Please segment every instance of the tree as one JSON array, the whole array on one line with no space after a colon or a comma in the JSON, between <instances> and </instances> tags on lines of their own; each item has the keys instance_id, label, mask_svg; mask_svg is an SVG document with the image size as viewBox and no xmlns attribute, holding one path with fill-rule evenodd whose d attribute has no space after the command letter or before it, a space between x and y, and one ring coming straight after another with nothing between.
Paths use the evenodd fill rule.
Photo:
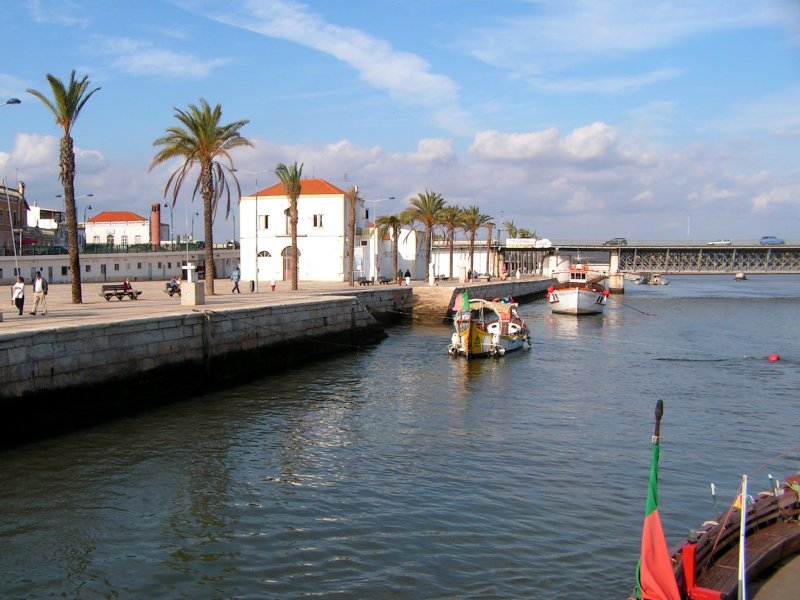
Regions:
<instances>
[{"instance_id":1,"label":"tree","mask_svg":"<svg viewBox=\"0 0 800 600\"><path fill-rule=\"evenodd\" d=\"M478 206L473 205L462 210L462 227L467 235L469 241L470 273L474 273L474 250L475 236L478 229L484 226L491 221L491 217L481 213Z\"/></svg>"},{"instance_id":2,"label":"tree","mask_svg":"<svg viewBox=\"0 0 800 600\"><path fill-rule=\"evenodd\" d=\"M349 285L354 287L354 266L355 233L356 215L356 208L360 199L358 195L358 186L352 186L345 194L345 199L347 203L348 217L348 230L349 242L347 252L349 256Z\"/></svg>"},{"instance_id":3,"label":"tree","mask_svg":"<svg viewBox=\"0 0 800 600\"><path fill-rule=\"evenodd\" d=\"M378 235L382 238L387 232L391 232L391 236L393 240L393 274L398 273L399 234L403 223L402 219L396 215L384 215L379 217L375 220L375 224L378 229Z\"/></svg>"},{"instance_id":4,"label":"tree","mask_svg":"<svg viewBox=\"0 0 800 600\"><path fill-rule=\"evenodd\" d=\"M461 210L457 205L448 205L442 211L440 219L440 225L444 228L445 234L445 239L449 248L449 277L454 279L453 266L454 246L455 234L456 230L462 227Z\"/></svg>"},{"instance_id":5,"label":"tree","mask_svg":"<svg viewBox=\"0 0 800 600\"><path fill-rule=\"evenodd\" d=\"M86 75L80 80L75 80L75 70L73 70L67 85L49 72L46 77L52 92L53 100L48 99L43 93L30 88L26 91L40 100L54 115L56 124L62 128L63 134L60 144L60 180L64 189L68 254L72 288L71 287L72 304L82 304L82 292L76 208L75 204L74 181L76 170L73 139L71 135L72 129L83 107L92 95L102 88L98 87L87 92L90 83Z\"/></svg>"},{"instance_id":6,"label":"tree","mask_svg":"<svg viewBox=\"0 0 800 600\"><path fill-rule=\"evenodd\" d=\"M199 192L203 202L205 277L205 290L207 295L213 295L216 274L213 252L213 221L221 195L226 194L226 219L230 213L230 188L225 172L227 168L236 185L237 197L241 196L239 183L234 173L233 161L228 150L242 146L252 147L252 143L241 135L239 130L250 121L241 120L225 125L220 124L222 112L219 103L212 109L204 98L200 98L198 106L190 104L187 111L174 108L176 117L181 125L168 128L166 134L153 142L153 146L163 146L154 157L150 166L151 171L158 165L174 158L182 159L182 163L170 176L165 186L164 198L172 188L172 206L176 204L178 195L184 183L194 167L199 167L199 174L194 186L192 200ZM220 163L223 158L227 165Z\"/></svg>"},{"instance_id":7,"label":"tree","mask_svg":"<svg viewBox=\"0 0 800 600\"><path fill-rule=\"evenodd\" d=\"M425 272L425 280L429 278L431 255L431 244L433 237L433 231L435 227L439 222L441 218L441 214L445 207L445 202L441 195L435 192L425 191L410 200L411 206L403 214L401 218L411 224L418 223L422 225L424 230L425 255L426 259Z\"/></svg>"},{"instance_id":8,"label":"tree","mask_svg":"<svg viewBox=\"0 0 800 600\"><path fill-rule=\"evenodd\" d=\"M289 212L291 239L291 269L292 273L291 290L298 290L298 259L297 236L298 214L298 200L301 193L302 164L298 166L296 162L288 166L280 162L276 167L275 172L282 183L286 194L289 200Z\"/></svg>"}]
</instances>

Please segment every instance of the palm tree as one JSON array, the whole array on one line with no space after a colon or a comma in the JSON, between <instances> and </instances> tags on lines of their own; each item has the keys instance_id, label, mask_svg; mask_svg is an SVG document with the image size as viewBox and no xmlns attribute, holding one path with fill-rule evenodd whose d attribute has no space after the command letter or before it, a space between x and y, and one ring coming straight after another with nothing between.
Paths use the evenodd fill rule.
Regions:
<instances>
[{"instance_id":1,"label":"palm tree","mask_svg":"<svg viewBox=\"0 0 800 600\"><path fill-rule=\"evenodd\" d=\"M425 272L425 279L428 280L430 267L431 253L431 245L434 227L438 224L441 218L441 214L446 205L440 193L425 191L410 200L411 206L403 214L401 218L411 224L420 223L423 227L424 231L425 255L426 259Z\"/></svg>"},{"instance_id":2,"label":"palm tree","mask_svg":"<svg viewBox=\"0 0 800 600\"><path fill-rule=\"evenodd\" d=\"M275 169L276 174L283 184L284 189L289 201L289 210L291 241L291 269L292 273L291 290L298 290L298 260L297 237L298 213L298 200L301 193L302 164L298 167L297 162L288 166L282 163L278 164Z\"/></svg>"},{"instance_id":3,"label":"palm tree","mask_svg":"<svg viewBox=\"0 0 800 600\"><path fill-rule=\"evenodd\" d=\"M462 227L461 210L457 205L448 205L442 211L439 224L445 229L445 240L448 244L449 250L449 277L454 279L453 266L455 231Z\"/></svg>"},{"instance_id":4,"label":"palm tree","mask_svg":"<svg viewBox=\"0 0 800 600\"><path fill-rule=\"evenodd\" d=\"M475 236L478 229L484 226L491 221L491 217L481 213L478 206L473 205L462 210L462 227L467 235L469 242L470 274L474 273L474 250Z\"/></svg>"},{"instance_id":5,"label":"palm tree","mask_svg":"<svg viewBox=\"0 0 800 600\"><path fill-rule=\"evenodd\" d=\"M378 229L378 236L383 239L387 232L391 232L391 236L393 240L393 273L397 274L398 270L399 233L403 223L402 219L397 215L383 215L375 219L375 224Z\"/></svg>"},{"instance_id":6,"label":"palm tree","mask_svg":"<svg viewBox=\"0 0 800 600\"><path fill-rule=\"evenodd\" d=\"M49 72L46 77L52 92L53 100L48 99L43 93L30 88L26 91L40 100L54 115L56 124L62 128L63 134L60 144L60 180L63 186L66 214L67 241L72 288L71 287L72 304L82 304L82 294L77 221L74 188L74 181L76 169L74 147L71 131L83 107L91 96L102 88L98 87L87 92L90 83L86 75L80 80L75 80L75 70L73 70L67 85Z\"/></svg>"},{"instance_id":7,"label":"palm tree","mask_svg":"<svg viewBox=\"0 0 800 600\"><path fill-rule=\"evenodd\" d=\"M190 104L187 111L174 108L176 117L181 125L168 128L166 134L153 142L153 146L164 146L154 157L150 166L151 171L158 165L174 158L182 159L182 164L170 175L164 190L164 197L172 188L172 206L176 204L179 192L193 168L199 165L199 174L194 186L192 200L200 192L203 203L203 211L205 251L205 290L207 295L213 295L216 274L213 252L213 221L219 201L224 193L227 197L226 219L230 213L230 187L224 170L228 170L236 185L237 197L242 196L229 150L242 146L252 147L252 143L241 135L239 130L250 121L241 120L225 125L220 124L222 112L219 103L212 109L204 98L199 98L200 107ZM227 165L221 164L220 159L224 159Z\"/></svg>"},{"instance_id":8,"label":"palm tree","mask_svg":"<svg viewBox=\"0 0 800 600\"><path fill-rule=\"evenodd\" d=\"M361 200L358 195L358 186L352 186L345 194L345 200L347 201L349 246L347 250L349 257L349 285L354 287L354 258L355 238L356 208L359 200Z\"/></svg>"}]
</instances>

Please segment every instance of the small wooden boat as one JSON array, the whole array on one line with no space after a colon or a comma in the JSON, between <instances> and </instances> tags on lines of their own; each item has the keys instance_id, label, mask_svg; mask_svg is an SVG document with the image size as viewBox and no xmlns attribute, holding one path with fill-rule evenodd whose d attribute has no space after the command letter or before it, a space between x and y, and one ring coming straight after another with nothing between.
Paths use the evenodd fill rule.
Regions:
<instances>
[{"instance_id":1,"label":"small wooden boat","mask_svg":"<svg viewBox=\"0 0 800 600\"><path fill-rule=\"evenodd\" d=\"M743 281L747 280L747 278L744 272L740 271L736 273L734 277L736 281Z\"/></svg>"},{"instance_id":2,"label":"small wooden boat","mask_svg":"<svg viewBox=\"0 0 800 600\"><path fill-rule=\"evenodd\" d=\"M570 266L568 277L567 281L560 281L550 286L547 291L547 295L552 313L579 315L602 313L606 304L609 293L607 289L599 282L607 277L603 274L592 275L587 269L587 265L579 262Z\"/></svg>"},{"instance_id":3,"label":"small wooden boat","mask_svg":"<svg viewBox=\"0 0 800 600\"><path fill-rule=\"evenodd\" d=\"M648 282L651 285L669 285L670 281L658 273L653 273L650 278Z\"/></svg>"},{"instance_id":4,"label":"small wooden boat","mask_svg":"<svg viewBox=\"0 0 800 600\"><path fill-rule=\"evenodd\" d=\"M646 513L642 539L642 552L637 573L637 584L629 600L729 600L746 598L748 583L772 570L778 569L790 558L800 553L800 474L793 474L780 481L769 475L770 489L759 493L755 498L747 493L748 475L743 476L741 485L730 507L713 521L707 521L670 552L663 537L656 501L656 488L660 423L664 403L659 399L656 409L656 429L652 439L654 448Z\"/></svg>"},{"instance_id":5,"label":"small wooden boat","mask_svg":"<svg viewBox=\"0 0 800 600\"><path fill-rule=\"evenodd\" d=\"M489 356L499 357L516 350L523 349L527 350L531 348L530 334L527 325L517 312L518 304L511 298L489 300L479 299L467 299L465 291L455 307L454 324L455 330L452 334L448 350L450 356L461 356L472 358Z\"/></svg>"}]
</instances>

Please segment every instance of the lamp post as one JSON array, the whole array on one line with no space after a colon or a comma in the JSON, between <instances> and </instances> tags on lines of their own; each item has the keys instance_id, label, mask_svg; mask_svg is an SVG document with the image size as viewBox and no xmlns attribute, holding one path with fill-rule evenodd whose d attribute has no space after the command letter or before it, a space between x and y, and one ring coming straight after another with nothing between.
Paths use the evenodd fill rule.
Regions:
<instances>
[{"instance_id":1,"label":"lamp post","mask_svg":"<svg viewBox=\"0 0 800 600\"><path fill-rule=\"evenodd\" d=\"M194 220L195 216L199 216L199 212L195 212L192 216L191 227L191 241L194 242L194 238L193 234L194 228Z\"/></svg>"},{"instance_id":2,"label":"lamp post","mask_svg":"<svg viewBox=\"0 0 800 600\"><path fill-rule=\"evenodd\" d=\"M372 217L373 223L373 230L375 235L374 256L375 259L374 264L374 269L373 281L377 281L378 277L378 272L379 250L378 245L379 241L377 221L377 203L389 200L396 200L394 196L381 199L372 199L366 200L373 203L373 213Z\"/></svg>"},{"instance_id":3,"label":"lamp post","mask_svg":"<svg viewBox=\"0 0 800 600\"><path fill-rule=\"evenodd\" d=\"M0 105L16 105L21 104L21 101L17 98L10 98L1 103Z\"/></svg>"},{"instance_id":4,"label":"lamp post","mask_svg":"<svg viewBox=\"0 0 800 600\"><path fill-rule=\"evenodd\" d=\"M254 230L255 234L254 241L255 254L254 273L254 291L259 292L259 278L258 257L259 253L258 248L258 226L259 222L258 209L258 194L259 188L258 179L258 175L269 172L274 172L274 169L266 169L258 171L252 171L241 169L232 169L232 171L246 173L255 176L256 191L255 194L254 219ZM234 232L234 242L235 240L235 230Z\"/></svg>"},{"instance_id":5,"label":"lamp post","mask_svg":"<svg viewBox=\"0 0 800 600\"><path fill-rule=\"evenodd\" d=\"M163 207L168 207L170 210L170 250L173 250L173 234L174 226L173 211L173 207L170 203L165 203Z\"/></svg>"},{"instance_id":6,"label":"lamp post","mask_svg":"<svg viewBox=\"0 0 800 600\"><path fill-rule=\"evenodd\" d=\"M92 209L91 205L87 205L84 209L83 219L84 239L84 248L88 241L88 238L86 230L87 210L88 210Z\"/></svg>"}]
</instances>

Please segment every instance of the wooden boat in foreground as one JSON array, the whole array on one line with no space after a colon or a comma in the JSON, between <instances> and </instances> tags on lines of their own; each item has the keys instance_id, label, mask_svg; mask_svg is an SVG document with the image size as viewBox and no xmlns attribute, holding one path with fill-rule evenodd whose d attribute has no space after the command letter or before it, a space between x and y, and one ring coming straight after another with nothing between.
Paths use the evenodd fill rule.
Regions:
<instances>
[{"instance_id":1,"label":"wooden boat in foreground","mask_svg":"<svg viewBox=\"0 0 800 600\"><path fill-rule=\"evenodd\" d=\"M517 311L518 304L511 298L491 300L473 299L463 302L455 308L454 329L448 349L449 355L470 358L486 356L502 356L509 352L521 349L530 349L531 345L529 329Z\"/></svg>"},{"instance_id":2,"label":"wooden boat in foreground","mask_svg":"<svg viewBox=\"0 0 800 600\"><path fill-rule=\"evenodd\" d=\"M729 600L746 598L748 583L783 565L786 560L800 553L800 474L793 474L780 481L768 476L772 488L753 497L747 491L747 475L742 476L742 484L729 508L714 521L707 521L671 552L667 550L658 514L655 489L657 480L658 442L663 403L660 399L656 407L656 422L647 506L642 537L642 551L637 574L637 585L629 600ZM794 590L800 589L800 582L795 582Z\"/></svg>"},{"instance_id":3,"label":"wooden boat in foreground","mask_svg":"<svg viewBox=\"0 0 800 600\"><path fill-rule=\"evenodd\" d=\"M800 551L800 496L799 490L800 475L792 475L784 481L773 480L773 489L759 493L754 499L745 494L744 547L740 546L742 535L740 502L736 502L716 521L706 522L672 554L676 578L682 599L701 600L731 600L737 597L741 578L746 590L747 584ZM745 558L743 570L739 566L742 553Z\"/></svg>"}]
</instances>

